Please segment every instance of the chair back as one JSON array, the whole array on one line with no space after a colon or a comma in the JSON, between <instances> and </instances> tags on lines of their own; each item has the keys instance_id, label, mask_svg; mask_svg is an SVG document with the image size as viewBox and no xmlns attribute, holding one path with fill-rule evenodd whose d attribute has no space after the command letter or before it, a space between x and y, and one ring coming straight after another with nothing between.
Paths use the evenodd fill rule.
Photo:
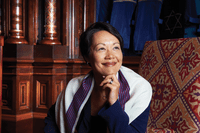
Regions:
<instances>
[{"instance_id":1,"label":"chair back","mask_svg":"<svg viewBox=\"0 0 200 133\"><path fill-rule=\"evenodd\" d=\"M151 101L149 118L147 128L148 133L154 132L161 133L167 132L188 133L200 133L200 37L195 38L186 38L174 39L151 41L147 41L144 48L139 68L139 74L149 81L151 83L153 91L152 101Z\"/></svg>"}]
</instances>

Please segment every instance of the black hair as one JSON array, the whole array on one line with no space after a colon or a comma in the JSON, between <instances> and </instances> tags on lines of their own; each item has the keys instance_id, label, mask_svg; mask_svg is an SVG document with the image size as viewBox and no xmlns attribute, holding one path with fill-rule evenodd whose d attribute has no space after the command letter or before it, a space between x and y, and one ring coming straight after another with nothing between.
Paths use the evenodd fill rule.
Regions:
<instances>
[{"instance_id":1,"label":"black hair","mask_svg":"<svg viewBox=\"0 0 200 133\"><path fill-rule=\"evenodd\" d=\"M121 49L123 49L123 44L124 46L123 40L121 36L117 30L117 29L113 27L113 26L108 23L104 22L96 22L94 23L87 28L86 31L83 32L80 37L80 41L79 45L80 51L84 59L89 56L90 52L90 48L92 44L92 40L93 34L99 31L102 31L103 30L108 32L115 36L115 37L119 40Z\"/></svg>"}]
</instances>

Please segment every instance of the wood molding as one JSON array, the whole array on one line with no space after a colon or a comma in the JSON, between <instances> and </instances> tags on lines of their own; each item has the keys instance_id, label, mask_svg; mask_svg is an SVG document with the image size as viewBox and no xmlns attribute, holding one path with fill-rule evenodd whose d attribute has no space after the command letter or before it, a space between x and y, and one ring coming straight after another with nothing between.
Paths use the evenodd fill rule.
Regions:
<instances>
[{"instance_id":1,"label":"wood molding","mask_svg":"<svg viewBox=\"0 0 200 133\"><path fill-rule=\"evenodd\" d=\"M3 78L1 77L3 77L2 73L3 69L2 65L3 61L2 62L3 55L3 51L4 41L4 37L2 36L0 36L0 133L1 131L1 127L2 121L1 123L2 119L1 117L2 115L2 108L4 100L3 102L2 98L3 94L2 96L3 82L2 84Z\"/></svg>"},{"instance_id":2,"label":"wood molding","mask_svg":"<svg viewBox=\"0 0 200 133\"><path fill-rule=\"evenodd\" d=\"M12 115L6 114L2 114L2 120L7 121L14 121L15 122L27 119L33 118L33 113L30 112L25 114Z\"/></svg>"},{"instance_id":3,"label":"wood molding","mask_svg":"<svg viewBox=\"0 0 200 133\"><path fill-rule=\"evenodd\" d=\"M34 119L35 118L39 119L43 119L48 116L47 115L46 113L36 112L30 112L28 113L15 115L3 114L2 115L2 120L5 121L11 121L15 122L24 120L29 119Z\"/></svg>"},{"instance_id":4,"label":"wood molding","mask_svg":"<svg viewBox=\"0 0 200 133\"><path fill-rule=\"evenodd\" d=\"M33 118L43 119L44 121L45 117L47 117L47 113L35 112L33 112Z\"/></svg>"}]
</instances>

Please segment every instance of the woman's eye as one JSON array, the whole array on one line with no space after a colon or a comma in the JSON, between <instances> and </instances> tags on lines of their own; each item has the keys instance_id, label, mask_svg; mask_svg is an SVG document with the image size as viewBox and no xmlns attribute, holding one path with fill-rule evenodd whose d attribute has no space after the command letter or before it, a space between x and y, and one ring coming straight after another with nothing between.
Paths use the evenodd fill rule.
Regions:
<instances>
[{"instance_id":1,"label":"woman's eye","mask_svg":"<svg viewBox=\"0 0 200 133\"><path fill-rule=\"evenodd\" d=\"M103 48L99 48L98 51L101 51L106 49L102 47Z\"/></svg>"},{"instance_id":2,"label":"woman's eye","mask_svg":"<svg viewBox=\"0 0 200 133\"><path fill-rule=\"evenodd\" d=\"M121 48L117 46L113 48L116 49L117 49L117 50Z\"/></svg>"}]
</instances>

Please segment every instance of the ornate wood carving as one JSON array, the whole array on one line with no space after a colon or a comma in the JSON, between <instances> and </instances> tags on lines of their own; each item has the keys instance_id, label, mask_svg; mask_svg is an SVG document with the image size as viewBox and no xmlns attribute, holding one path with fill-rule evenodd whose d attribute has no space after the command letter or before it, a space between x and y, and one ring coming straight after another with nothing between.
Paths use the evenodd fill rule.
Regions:
<instances>
[{"instance_id":1,"label":"ornate wood carving","mask_svg":"<svg viewBox=\"0 0 200 133\"><path fill-rule=\"evenodd\" d=\"M3 12L2 7L2 1L0 0L0 13L1 11L0 16L0 35L2 35L2 10Z\"/></svg>"},{"instance_id":2,"label":"ornate wood carving","mask_svg":"<svg viewBox=\"0 0 200 133\"><path fill-rule=\"evenodd\" d=\"M2 109L2 103L3 105L2 100L2 59L3 55L2 57L3 53L3 49L4 41L4 37L2 36L0 36L0 133L1 131L1 123Z\"/></svg>"},{"instance_id":3,"label":"ornate wood carving","mask_svg":"<svg viewBox=\"0 0 200 133\"><path fill-rule=\"evenodd\" d=\"M19 110L21 110L25 109L30 108L29 97L30 99L30 82L28 81L20 81L19 84Z\"/></svg>"},{"instance_id":4,"label":"ornate wood carving","mask_svg":"<svg viewBox=\"0 0 200 133\"><path fill-rule=\"evenodd\" d=\"M36 84L36 107L42 109L47 109L48 108L47 105L47 95L48 83L49 85L48 81L38 81L37 79Z\"/></svg>"},{"instance_id":5,"label":"ornate wood carving","mask_svg":"<svg viewBox=\"0 0 200 133\"><path fill-rule=\"evenodd\" d=\"M57 19L56 18L56 0L45 0L45 26L44 24L45 30L44 35L45 35L44 39L40 42L40 44L51 45L58 45L62 44L58 41L57 37L56 24Z\"/></svg>"},{"instance_id":6,"label":"ornate wood carving","mask_svg":"<svg viewBox=\"0 0 200 133\"><path fill-rule=\"evenodd\" d=\"M2 92L2 111L3 113L8 112L6 113L11 113L13 110L12 103L13 105L12 101L14 97L12 97L12 87L13 83L11 79L6 79L3 74Z\"/></svg>"},{"instance_id":7,"label":"ornate wood carving","mask_svg":"<svg viewBox=\"0 0 200 133\"><path fill-rule=\"evenodd\" d=\"M56 99L57 97L64 88L64 83L63 85L64 82L59 80L57 82L56 80L55 87L55 95Z\"/></svg>"},{"instance_id":8,"label":"ornate wood carving","mask_svg":"<svg viewBox=\"0 0 200 133\"><path fill-rule=\"evenodd\" d=\"M25 39L23 35L23 3L24 5L23 0L10 0L11 12L11 16L10 14L11 20L11 25L10 34L9 38L5 41L5 43L10 44L28 44L28 43Z\"/></svg>"},{"instance_id":9,"label":"ornate wood carving","mask_svg":"<svg viewBox=\"0 0 200 133\"><path fill-rule=\"evenodd\" d=\"M90 25L90 24L95 22L95 15L94 15L96 3L95 4L95 0L67 0L69 1L64 1L64 5L63 23L63 33L65 36L64 35L63 45L66 45L68 48L68 58L71 59L75 59L80 58L79 49L79 45L78 47L80 34Z\"/></svg>"},{"instance_id":10,"label":"ornate wood carving","mask_svg":"<svg viewBox=\"0 0 200 133\"><path fill-rule=\"evenodd\" d=\"M7 106L8 104L8 100L7 100L9 96L8 91L8 85L4 84L2 84L2 98L3 106Z\"/></svg>"}]
</instances>

